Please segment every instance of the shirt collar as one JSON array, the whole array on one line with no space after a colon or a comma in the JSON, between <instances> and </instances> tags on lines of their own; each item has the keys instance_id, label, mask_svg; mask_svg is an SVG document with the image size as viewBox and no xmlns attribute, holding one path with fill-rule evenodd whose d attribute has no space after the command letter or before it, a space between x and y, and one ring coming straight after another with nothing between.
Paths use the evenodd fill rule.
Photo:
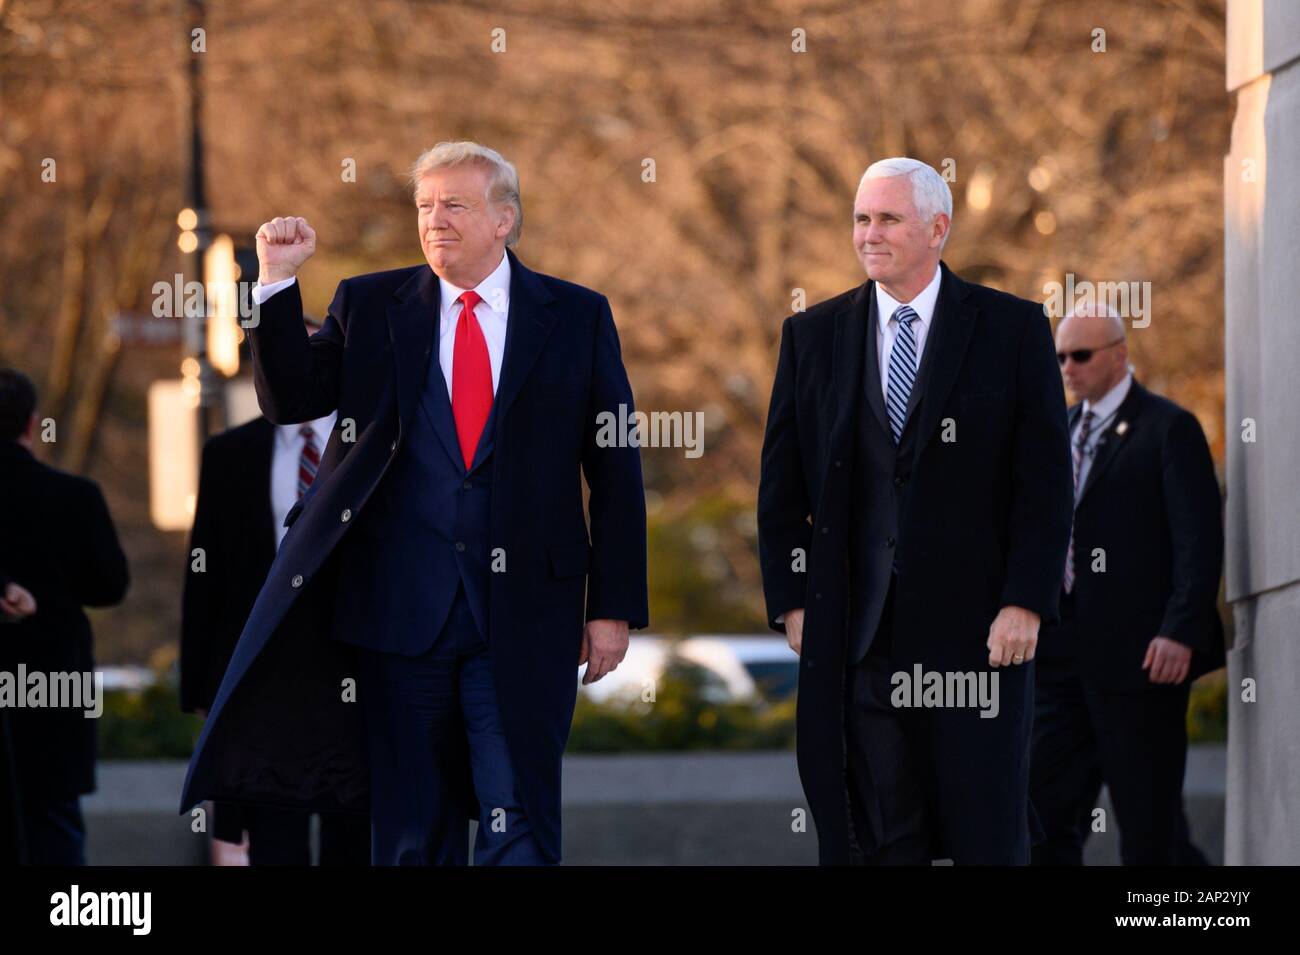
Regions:
<instances>
[{"instance_id":1,"label":"shirt collar","mask_svg":"<svg viewBox=\"0 0 1300 955\"><path fill-rule=\"evenodd\" d=\"M508 309L511 272L508 255L503 252L501 260L497 267L473 289L488 307L502 315L507 314ZM458 287L439 276L441 309L445 313L449 312L466 289Z\"/></svg>"},{"instance_id":2,"label":"shirt collar","mask_svg":"<svg viewBox=\"0 0 1300 955\"><path fill-rule=\"evenodd\" d=\"M327 415L308 422L291 423L277 426L277 440L286 447L291 447L300 438L300 434L303 424L310 425L316 437L318 448L322 450L327 442L334 425L337 414L336 410Z\"/></svg>"},{"instance_id":3,"label":"shirt collar","mask_svg":"<svg viewBox=\"0 0 1300 955\"><path fill-rule=\"evenodd\" d=\"M906 303L899 302L886 292L880 282L874 283L879 324L881 331L885 331L896 310L903 304L907 304L913 309L922 325L928 328L932 318L941 283L942 269L936 266L935 273L928 285L910 302Z\"/></svg>"},{"instance_id":4,"label":"shirt collar","mask_svg":"<svg viewBox=\"0 0 1300 955\"><path fill-rule=\"evenodd\" d=\"M1104 421L1116 412L1126 397L1131 385L1133 377L1132 372L1128 371L1123 379L1094 404L1085 399L1083 406L1082 413L1092 412L1096 421Z\"/></svg>"}]
</instances>

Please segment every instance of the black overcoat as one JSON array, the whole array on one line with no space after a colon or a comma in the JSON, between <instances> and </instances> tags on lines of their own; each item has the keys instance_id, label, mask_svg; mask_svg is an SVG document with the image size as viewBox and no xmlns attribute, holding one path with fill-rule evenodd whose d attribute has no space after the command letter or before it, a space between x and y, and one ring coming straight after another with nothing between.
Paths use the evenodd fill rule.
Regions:
<instances>
[{"instance_id":1,"label":"black overcoat","mask_svg":"<svg viewBox=\"0 0 1300 955\"><path fill-rule=\"evenodd\" d=\"M919 405L913 467L905 488L897 544L897 586L893 620L895 657L929 671L988 672L988 631L1001 606L1016 605L1055 621L1071 522L1072 478L1064 396L1048 319L1038 304L962 280L941 263L942 279L926 350L935 349L924 396ZM797 752L800 775L818 833L822 864L841 864L849 861L849 814L844 775L845 758L843 693L848 604L850 496L859 492L854 473L854 434L862 402L868 308L875 287L869 282L785 319L765 435L758 506L760 554L769 624L783 633L775 618L793 608L805 607L797 717ZM1028 762L1033 696L1033 663L999 669L1000 707L998 718L981 719L976 708L916 710L922 742L919 758L935 821L935 857L966 861L1027 861L1031 822L1028 800ZM800 549L806 556L806 568L791 558Z\"/></svg>"}]
</instances>

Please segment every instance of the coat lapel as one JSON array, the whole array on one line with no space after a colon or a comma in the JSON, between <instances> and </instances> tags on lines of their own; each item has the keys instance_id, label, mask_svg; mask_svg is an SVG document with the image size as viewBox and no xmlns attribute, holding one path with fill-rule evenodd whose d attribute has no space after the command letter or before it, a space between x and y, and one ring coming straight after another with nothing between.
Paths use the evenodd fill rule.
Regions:
<instances>
[{"instance_id":1,"label":"coat lapel","mask_svg":"<svg viewBox=\"0 0 1300 955\"><path fill-rule=\"evenodd\" d=\"M445 380L438 362L431 360L428 375L436 375L436 381L430 382L426 379L427 387L423 389L420 400L421 412L426 415L432 428L446 452L458 468L464 470L463 455L460 448L451 402Z\"/></svg>"},{"instance_id":2,"label":"coat lapel","mask_svg":"<svg viewBox=\"0 0 1300 955\"><path fill-rule=\"evenodd\" d=\"M877 329L879 318L873 282L868 282L864 288L865 308L865 334L866 363L862 377L869 406L886 434L892 436L882 393L882 383L879 370L880 360Z\"/></svg>"},{"instance_id":3,"label":"coat lapel","mask_svg":"<svg viewBox=\"0 0 1300 955\"><path fill-rule=\"evenodd\" d=\"M436 339L439 311L439 283L431 268L426 265L417 270L395 293L395 301L389 304L387 313L396 379L399 416L399 437L404 436L407 424L416 405Z\"/></svg>"},{"instance_id":4,"label":"coat lapel","mask_svg":"<svg viewBox=\"0 0 1300 955\"><path fill-rule=\"evenodd\" d=\"M974 328L977 311L967 300L969 288L941 262L943 275L933 320L922 361L923 366L930 360L925 382L926 400L921 403L917 437L913 461L915 466L933 434L949 394L954 386Z\"/></svg>"},{"instance_id":5,"label":"coat lapel","mask_svg":"<svg viewBox=\"0 0 1300 955\"><path fill-rule=\"evenodd\" d=\"M855 291L836 315L834 333L834 381L838 415L832 430L832 446L839 447L837 436L847 436L858 403L857 398L864 379L863 365L866 343L874 340L868 334L870 282L866 282ZM884 415L882 403L878 415Z\"/></svg>"},{"instance_id":6,"label":"coat lapel","mask_svg":"<svg viewBox=\"0 0 1300 955\"><path fill-rule=\"evenodd\" d=\"M1141 409L1141 399L1140 394L1144 391L1134 377L1128 392L1107 429L1098 439L1095 456L1075 505L1077 509L1106 467L1110 464L1133 430Z\"/></svg>"},{"instance_id":7,"label":"coat lapel","mask_svg":"<svg viewBox=\"0 0 1300 955\"><path fill-rule=\"evenodd\" d=\"M523 266L511 250L507 249L511 269L510 298L503 363L493 404L494 427L498 428L523 385L555 322L556 316L548 306L555 298L535 273Z\"/></svg>"},{"instance_id":8,"label":"coat lapel","mask_svg":"<svg viewBox=\"0 0 1300 955\"><path fill-rule=\"evenodd\" d=\"M396 293L397 301L389 306L388 314L397 380L400 420L399 435L403 434L415 406L419 405L449 456L463 471L463 462L446 384L437 361L432 354L437 347L440 310L440 283L430 267L419 269ZM428 374L437 374L438 379L426 390ZM427 394L433 406L422 399Z\"/></svg>"}]
</instances>

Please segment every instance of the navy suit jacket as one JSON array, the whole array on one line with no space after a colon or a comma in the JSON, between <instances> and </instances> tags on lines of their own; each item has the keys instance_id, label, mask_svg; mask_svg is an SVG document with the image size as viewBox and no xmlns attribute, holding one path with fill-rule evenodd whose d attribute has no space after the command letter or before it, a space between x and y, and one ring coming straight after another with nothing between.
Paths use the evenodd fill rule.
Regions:
<instances>
[{"instance_id":1,"label":"navy suit jacket","mask_svg":"<svg viewBox=\"0 0 1300 955\"><path fill-rule=\"evenodd\" d=\"M340 597L352 584L343 569L361 517L403 449L425 374L434 374L439 284L428 264L354 277L340 283L321 331L306 338L298 283L266 300L249 328L261 411L275 424L312 420L337 408L337 421L312 487L285 519L290 526L234 652L191 762L181 801L182 812L209 798L328 810L364 810L369 802L361 714L347 692L355 669L352 647L333 639L365 626L381 632L391 623L383 618L351 620ZM584 619L622 619L636 629L648 625L645 509L638 447L599 447L597 415L634 404L609 303L600 293L528 269L508 250L512 273L506 344L492 415L491 493L488 549L502 548L508 569L489 578L489 634L502 720L525 811L535 820L558 818L561 761L576 697L576 676ZM468 815L476 814L467 763L459 779ZM538 831L544 852L559 857L559 831ZM582 477L590 490L584 519Z\"/></svg>"}]
</instances>

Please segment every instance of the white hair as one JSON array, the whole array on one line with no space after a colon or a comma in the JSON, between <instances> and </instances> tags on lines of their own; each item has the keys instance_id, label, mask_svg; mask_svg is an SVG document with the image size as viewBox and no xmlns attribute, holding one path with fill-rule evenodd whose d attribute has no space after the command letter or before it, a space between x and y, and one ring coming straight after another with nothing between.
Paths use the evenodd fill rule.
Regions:
<instances>
[{"instance_id":1,"label":"white hair","mask_svg":"<svg viewBox=\"0 0 1300 955\"><path fill-rule=\"evenodd\" d=\"M876 161L867 168L859 183L859 189L867 180L903 176L909 176L913 189L913 201L919 215L927 221L942 213L951 221L953 210L953 201L949 185L934 168L922 161L906 157L892 157ZM945 234L944 243L948 240Z\"/></svg>"},{"instance_id":2,"label":"white hair","mask_svg":"<svg viewBox=\"0 0 1300 955\"><path fill-rule=\"evenodd\" d=\"M490 173L485 197L492 204L509 204L515 211L514 224L506 240L506 245L512 247L517 244L521 233L523 217L518 176L515 166L495 150L473 141L445 141L437 144L420 155L412 166L410 176L413 192L417 192L424 177L436 169L470 163L487 169Z\"/></svg>"}]
</instances>

